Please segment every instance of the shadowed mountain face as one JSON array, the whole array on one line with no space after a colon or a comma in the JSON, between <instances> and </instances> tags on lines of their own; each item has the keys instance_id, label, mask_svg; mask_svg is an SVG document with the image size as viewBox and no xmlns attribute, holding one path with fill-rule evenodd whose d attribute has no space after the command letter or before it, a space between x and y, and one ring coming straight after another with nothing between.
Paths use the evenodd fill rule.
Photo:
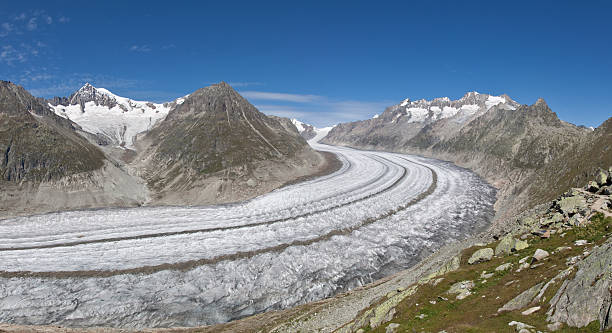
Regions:
<instances>
[{"instance_id":1,"label":"shadowed mountain face","mask_svg":"<svg viewBox=\"0 0 612 333\"><path fill-rule=\"evenodd\" d=\"M519 210L553 199L561 192L584 181L589 173L600 167L605 167L610 164L600 158L573 157L575 151L581 151L585 154L600 155L606 131L603 127L595 132L561 121L541 98L532 106L518 104L505 95L499 97L468 92L461 100L451 101L445 98L428 101L411 102L407 100L400 104L389 108L378 118L336 126L322 142L364 148L389 150L420 154L452 161L461 166L472 169L500 189L496 206L498 217L506 217ZM584 177L568 176L566 181L555 184L549 180L561 173L580 174ZM565 166L566 160L577 160L569 169ZM538 178L546 181L536 182Z\"/></svg>"},{"instance_id":2,"label":"shadowed mountain face","mask_svg":"<svg viewBox=\"0 0 612 333\"><path fill-rule=\"evenodd\" d=\"M2 155L0 159L0 176L3 181L15 182L30 181L39 182L59 179L65 176L98 169L103 166L104 156L102 152L76 133L73 123L58 116L45 104L44 100L35 98L22 88L6 81L0 81L0 151Z\"/></svg>"},{"instance_id":3,"label":"shadowed mountain face","mask_svg":"<svg viewBox=\"0 0 612 333\"><path fill-rule=\"evenodd\" d=\"M294 126L275 117L269 117L260 112L227 84L222 82L199 90L189 95L182 104L176 106L160 124L145 135L143 142L146 147L143 154L147 161L147 177L149 184L154 190L173 189L190 187L195 180L201 180L211 176L225 178L251 180L250 184L255 184L261 163L282 165L291 170L292 164L305 165L320 158L299 134Z\"/></svg>"}]
</instances>

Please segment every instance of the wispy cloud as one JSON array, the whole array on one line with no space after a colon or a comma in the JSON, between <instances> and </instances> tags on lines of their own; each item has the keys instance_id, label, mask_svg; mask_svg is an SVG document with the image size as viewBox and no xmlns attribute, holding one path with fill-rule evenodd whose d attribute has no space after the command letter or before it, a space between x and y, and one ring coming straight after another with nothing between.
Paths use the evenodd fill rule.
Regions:
<instances>
[{"instance_id":1,"label":"wispy cloud","mask_svg":"<svg viewBox=\"0 0 612 333\"><path fill-rule=\"evenodd\" d=\"M272 92L250 91L244 91L240 93L245 97L249 99L264 100L268 100L281 101L301 103L312 102L316 101L321 99L323 97L316 95L304 95L298 94L278 93Z\"/></svg>"},{"instance_id":2,"label":"wispy cloud","mask_svg":"<svg viewBox=\"0 0 612 333\"><path fill-rule=\"evenodd\" d=\"M14 27L14 25L10 23L6 22L0 24L0 37L4 37L8 35L13 31Z\"/></svg>"},{"instance_id":3,"label":"wispy cloud","mask_svg":"<svg viewBox=\"0 0 612 333\"><path fill-rule=\"evenodd\" d=\"M66 23L70 21L69 17L61 16L55 20L53 16L48 14L43 10L34 10L27 13L22 13L6 18L11 22L4 22L0 24L0 37L5 37L11 35L9 34L21 35L25 33L40 30L44 25L50 26L55 22Z\"/></svg>"},{"instance_id":4,"label":"wispy cloud","mask_svg":"<svg viewBox=\"0 0 612 333\"><path fill-rule=\"evenodd\" d=\"M18 50L12 45L3 45L0 51L0 62L4 63L10 66L14 65L16 63L23 63L26 59L26 54L22 51Z\"/></svg>"},{"instance_id":5,"label":"wispy cloud","mask_svg":"<svg viewBox=\"0 0 612 333\"><path fill-rule=\"evenodd\" d=\"M151 50L151 49L148 45L144 45L132 45L129 49L130 51L135 52L140 52L144 53L152 51Z\"/></svg>"},{"instance_id":6,"label":"wispy cloud","mask_svg":"<svg viewBox=\"0 0 612 333\"><path fill-rule=\"evenodd\" d=\"M371 118L373 115L381 113L385 108L394 103L391 101L365 101L336 99L324 96L316 95L247 91L240 93L246 98L253 102L258 109L264 113L274 115L291 118L296 118L319 127L332 125L338 123Z\"/></svg>"},{"instance_id":7,"label":"wispy cloud","mask_svg":"<svg viewBox=\"0 0 612 333\"><path fill-rule=\"evenodd\" d=\"M25 20L26 16L26 14L24 13L20 13L22 14L19 14L13 17L13 20L16 21L20 21Z\"/></svg>"},{"instance_id":8,"label":"wispy cloud","mask_svg":"<svg viewBox=\"0 0 612 333\"><path fill-rule=\"evenodd\" d=\"M171 43L171 44L164 45L160 48L163 50L166 50L176 48L176 45Z\"/></svg>"},{"instance_id":9,"label":"wispy cloud","mask_svg":"<svg viewBox=\"0 0 612 333\"><path fill-rule=\"evenodd\" d=\"M26 29L30 31L35 30L38 26L37 22L38 18L37 17L33 17L29 19L27 24L26 25Z\"/></svg>"}]
</instances>

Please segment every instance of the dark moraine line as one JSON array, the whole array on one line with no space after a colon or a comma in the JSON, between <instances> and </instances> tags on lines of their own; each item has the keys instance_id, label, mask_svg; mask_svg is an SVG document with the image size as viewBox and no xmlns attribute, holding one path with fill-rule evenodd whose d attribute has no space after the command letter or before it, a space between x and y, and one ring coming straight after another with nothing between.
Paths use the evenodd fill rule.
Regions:
<instances>
[{"instance_id":1,"label":"dark moraine line","mask_svg":"<svg viewBox=\"0 0 612 333\"><path fill-rule=\"evenodd\" d=\"M290 220L322 213L365 200L393 189L401 181L407 176L407 169L402 166L383 157L376 156L402 168L402 176L397 179L394 183L380 191L370 194L366 196L349 202L337 204L321 210L313 211L290 217L262 222L257 222L233 226L211 228L197 229L155 233L150 234L130 236L78 241L43 245L22 247L6 248L0 248L0 252L39 249L76 246L81 245L122 241L161 237L199 233L207 233L211 232L233 230L250 227L270 225L285 222ZM310 204L330 199L324 198L319 200L307 203ZM369 185L377 180L374 180L363 185L365 186ZM385 164L385 168L389 168ZM408 161L417 164L419 163Z\"/></svg>"},{"instance_id":2,"label":"dark moraine line","mask_svg":"<svg viewBox=\"0 0 612 333\"><path fill-rule=\"evenodd\" d=\"M0 271L0 278L82 278L92 278L107 277L126 274L150 274L165 270L173 270L186 271L204 265L210 265L229 260L233 261L252 257L261 254L282 251L290 247L297 246L305 246L327 240L334 236L338 236L347 235L361 228L374 223L382 219L387 218L423 200L434 192L437 186L437 175L435 171L428 166L415 162L409 161L422 166L430 170L432 174L432 182L427 190L423 192L404 205L390 211L377 217L367 219L356 225L348 228L334 230L324 235L308 240L297 240L292 242L258 250L240 252L219 256L213 258L192 260L175 263L170 263L126 269L114 270L61 271L49 272L34 272L28 271L14 272Z\"/></svg>"}]
</instances>

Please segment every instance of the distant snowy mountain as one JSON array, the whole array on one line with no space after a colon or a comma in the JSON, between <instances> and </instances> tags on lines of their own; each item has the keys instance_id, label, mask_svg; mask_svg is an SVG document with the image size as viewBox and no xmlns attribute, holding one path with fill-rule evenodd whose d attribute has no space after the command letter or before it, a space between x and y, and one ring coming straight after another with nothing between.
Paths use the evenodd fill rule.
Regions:
<instances>
[{"instance_id":1,"label":"distant snowy mountain","mask_svg":"<svg viewBox=\"0 0 612 333\"><path fill-rule=\"evenodd\" d=\"M457 100L451 100L447 97L437 98L430 100L423 99L414 101L406 99L399 104L389 107L380 117L384 118L387 122L421 123L426 124L432 123L442 119L451 118L459 122L464 122L489 110L494 106L497 106L511 110L515 110L520 104L514 101L506 95L496 96L474 92L468 92L461 98Z\"/></svg>"},{"instance_id":2,"label":"distant snowy mountain","mask_svg":"<svg viewBox=\"0 0 612 333\"><path fill-rule=\"evenodd\" d=\"M84 131L94 134L98 139L98 143L102 145L115 145L133 149L135 136L139 133L149 130L158 122L163 119L174 106L183 102L185 98L180 98L170 103L161 104L144 101L137 101L127 98L118 96L103 88L97 88L87 83L69 97L55 98L48 102L57 115L71 120L81 126Z\"/></svg>"},{"instance_id":3,"label":"distant snowy mountain","mask_svg":"<svg viewBox=\"0 0 612 333\"><path fill-rule=\"evenodd\" d=\"M291 121L295 126L302 137L307 140L310 140L314 138L318 135L322 138L333 128L333 126L322 128L317 128L312 125L303 122L296 119L291 119ZM320 136L321 133L325 133L325 135Z\"/></svg>"}]
</instances>

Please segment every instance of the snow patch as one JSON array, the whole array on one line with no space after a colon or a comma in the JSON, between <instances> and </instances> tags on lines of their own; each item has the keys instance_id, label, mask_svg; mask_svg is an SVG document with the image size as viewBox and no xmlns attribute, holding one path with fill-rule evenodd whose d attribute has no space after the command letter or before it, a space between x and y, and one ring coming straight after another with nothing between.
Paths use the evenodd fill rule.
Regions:
<instances>
[{"instance_id":1,"label":"snow patch","mask_svg":"<svg viewBox=\"0 0 612 333\"><path fill-rule=\"evenodd\" d=\"M498 96L489 96L485 102L485 104L487 108L487 110L494 106L499 104L502 103L506 103L506 99L504 97Z\"/></svg>"}]
</instances>

